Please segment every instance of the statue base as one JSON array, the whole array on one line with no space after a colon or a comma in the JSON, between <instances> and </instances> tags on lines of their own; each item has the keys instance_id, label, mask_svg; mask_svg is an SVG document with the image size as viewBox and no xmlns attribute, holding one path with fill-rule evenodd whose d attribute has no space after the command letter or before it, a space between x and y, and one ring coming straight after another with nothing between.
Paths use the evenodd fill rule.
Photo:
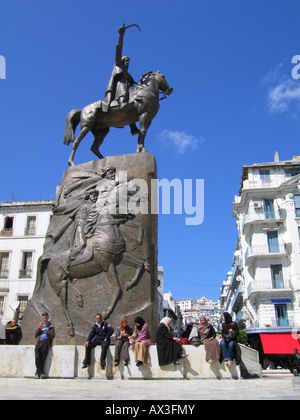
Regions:
<instances>
[{"instance_id":1,"label":"statue base","mask_svg":"<svg viewBox=\"0 0 300 420\"><path fill-rule=\"evenodd\" d=\"M157 281L157 214L151 214L151 193L156 196L157 192L150 181L157 178L155 157L145 152L133 154L114 156L68 168L63 175L61 185L57 190L54 213L49 225L44 247L44 252L39 262L36 284L32 299L28 302L22 324L23 337L21 345L35 344L34 332L40 321L43 312L48 312L56 331L55 344L66 345L79 345L85 342L98 313L106 314L108 307L112 308L105 319L116 329L120 324L121 318L126 317L130 326L134 327L135 316L141 316L149 326L152 340L154 341L158 322ZM90 256L79 255L82 261L77 263L69 258L76 236L76 226L82 226L78 216L85 202L86 193L96 189L99 193L96 208L98 214L102 213L111 198L103 186L103 176L107 167L115 167L117 176L112 182L121 191L131 191L129 195L128 208L135 203L142 206L145 211L145 203L130 190L137 180L139 184L147 187L148 197L146 196L147 214L137 214L119 224L120 217L108 219L109 215L104 218L98 217L97 222L91 229L95 230L91 238L87 239L85 254L89 245L91 252ZM114 231L120 241L126 243L123 248L114 244L109 230ZM114 284L108 275L113 265L115 271ZM131 182L122 184L125 171L130 176ZM112 257L111 262L101 262L104 254ZM68 316L72 322L72 330ZM105 235L109 236L104 240Z\"/></svg>"}]
</instances>

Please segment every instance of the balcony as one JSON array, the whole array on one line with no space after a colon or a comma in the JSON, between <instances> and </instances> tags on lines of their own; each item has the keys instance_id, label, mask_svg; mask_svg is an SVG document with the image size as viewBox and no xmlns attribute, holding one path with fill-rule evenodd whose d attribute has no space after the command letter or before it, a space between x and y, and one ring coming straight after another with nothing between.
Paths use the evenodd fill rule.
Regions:
<instances>
[{"instance_id":1,"label":"balcony","mask_svg":"<svg viewBox=\"0 0 300 420\"><path fill-rule=\"evenodd\" d=\"M247 329L247 333L253 333L252 329L263 328L268 328L268 332L271 332L271 328L275 328L277 329L273 331L275 332L279 332L277 328L291 327L295 326L293 317L288 317L286 318L272 318L271 317L270 322L263 321L265 322L258 320L251 324Z\"/></svg>"},{"instance_id":2,"label":"balcony","mask_svg":"<svg viewBox=\"0 0 300 420\"><path fill-rule=\"evenodd\" d=\"M0 275L0 291L3 292L8 292L9 290L9 286L8 273L7 271L7 275L6 277L2 276L2 278ZM3 273L3 271L0 272L1 273Z\"/></svg>"},{"instance_id":3,"label":"balcony","mask_svg":"<svg viewBox=\"0 0 300 420\"><path fill-rule=\"evenodd\" d=\"M229 287L232 289L236 287L237 277L241 272L242 268L242 261L240 257L237 257L235 263L231 268L232 275L231 282Z\"/></svg>"},{"instance_id":4,"label":"balcony","mask_svg":"<svg viewBox=\"0 0 300 420\"><path fill-rule=\"evenodd\" d=\"M0 236L6 237L10 237L13 236L13 229L11 228L4 228L4 230L3 228L1 232L0 230Z\"/></svg>"},{"instance_id":5,"label":"balcony","mask_svg":"<svg viewBox=\"0 0 300 420\"><path fill-rule=\"evenodd\" d=\"M271 299L274 298L290 298L292 295L292 290L291 283L289 279L286 279L278 281L276 283L271 280L256 280L251 283L248 287L248 296L250 299L257 298L255 299L262 297Z\"/></svg>"},{"instance_id":6,"label":"balcony","mask_svg":"<svg viewBox=\"0 0 300 420\"><path fill-rule=\"evenodd\" d=\"M32 269L20 269L19 272L19 278L32 278Z\"/></svg>"},{"instance_id":7,"label":"balcony","mask_svg":"<svg viewBox=\"0 0 300 420\"><path fill-rule=\"evenodd\" d=\"M271 175L270 177L266 178L258 178L254 180L249 180L247 179L243 181L243 189L263 189L278 188L285 179L284 177Z\"/></svg>"},{"instance_id":8,"label":"balcony","mask_svg":"<svg viewBox=\"0 0 300 420\"><path fill-rule=\"evenodd\" d=\"M235 291L232 300L232 309L234 312L238 312L239 311L241 306L242 306L243 300L244 285L240 282Z\"/></svg>"},{"instance_id":9,"label":"balcony","mask_svg":"<svg viewBox=\"0 0 300 420\"><path fill-rule=\"evenodd\" d=\"M7 269L1 269L0 272L0 279L7 279L9 275L9 270Z\"/></svg>"},{"instance_id":10,"label":"balcony","mask_svg":"<svg viewBox=\"0 0 300 420\"><path fill-rule=\"evenodd\" d=\"M267 224L282 223L283 221L278 211L261 211L259 212L252 212L248 214L246 214L243 220L242 227L242 232L245 236L246 235L248 234L252 225L254 224L258 225L259 224Z\"/></svg>"},{"instance_id":11,"label":"balcony","mask_svg":"<svg viewBox=\"0 0 300 420\"><path fill-rule=\"evenodd\" d=\"M282 257L287 255L286 249L284 244L276 244L272 246L264 245L256 246L252 246L248 247L246 252L245 255L245 262L246 266L250 266L253 262L254 260L258 258L263 259L272 259Z\"/></svg>"},{"instance_id":12,"label":"balcony","mask_svg":"<svg viewBox=\"0 0 300 420\"><path fill-rule=\"evenodd\" d=\"M36 229L35 227L31 228L33 227L26 227L24 232L24 236L35 236L36 234Z\"/></svg>"}]
</instances>

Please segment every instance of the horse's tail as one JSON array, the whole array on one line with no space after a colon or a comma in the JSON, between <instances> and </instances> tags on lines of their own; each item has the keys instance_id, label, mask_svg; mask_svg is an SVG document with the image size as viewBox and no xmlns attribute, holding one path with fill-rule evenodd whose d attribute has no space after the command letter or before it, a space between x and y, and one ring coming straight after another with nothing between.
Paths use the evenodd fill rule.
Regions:
<instances>
[{"instance_id":1,"label":"horse's tail","mask_svg":"<svg viewBox=\"0 0 300 420\"><path fill-rule=\"evenodd\" d=\"M75 130L80 121L80 117L81 111L80 109L72 109L68 114L66 120L64 135L63 143L67 145L68 145L75 140Z\"/></svg>"}]
</instances>

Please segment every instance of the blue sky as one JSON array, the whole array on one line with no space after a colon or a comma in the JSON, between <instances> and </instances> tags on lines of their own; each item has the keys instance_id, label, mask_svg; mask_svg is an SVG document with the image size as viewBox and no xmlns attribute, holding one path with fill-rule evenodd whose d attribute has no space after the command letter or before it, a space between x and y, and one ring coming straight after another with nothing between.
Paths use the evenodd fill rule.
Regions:
<instances>
[{"instance_id":1,"label":"blue sky","mask_svg":"<svg viewBox=\"0 0 300 420\"><path fill-rule=\"evenodd\" d=\"M62 143L66 115L72 108L79 108L103 98L114 60L119 25L135 23L141 27L141 33L134 27L125 33L123 52L131 58L130 72L136 81L148 70L160 70L174 89L173 94L161 103L161 109L153 121L146 138L146 149L156 157L159 179L205 179L204 222L197 226L185 226L185 215L159 215L159 264L164 266L165 291L171 290L175 299L207 297L218 300L222 282L231 266L237 235L235 221L232 217L232 202L238 191L243 164L272 161L277 150L282 161L300 153L299 140L300 116L300 81L292 78L292 58L300 53L299 38L300 3L296 0L212 0L208 1L196 0L154 0L150 2L109 0L15 0L0 3L0 54L6 60L6 79L0 79L0 104L1 180L0 201L10 201L13 194L16 201L52 199L67 164L70 149ZM137 137L131 137L129 129L111 130L101 149L104 156L135 152ZM88 134L79 147L75 160L77 164L95 159L90 150L92 135Z\"/></svg>"}]
</instances>

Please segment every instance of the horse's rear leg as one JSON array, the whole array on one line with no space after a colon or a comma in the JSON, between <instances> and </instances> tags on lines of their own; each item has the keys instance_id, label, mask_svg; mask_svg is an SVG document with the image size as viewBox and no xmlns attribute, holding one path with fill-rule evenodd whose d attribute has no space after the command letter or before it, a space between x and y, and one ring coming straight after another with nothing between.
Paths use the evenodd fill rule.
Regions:
<instances>
[{"instance_id":1,"label":"horse's rear leg","mask_svg":"<svg viewBox=\"0 0 300 420\"><path fill-rule=\"evenodd\" d=\"M64 283L64 286L61 288L59 296L62 306L63 306L65 315L68 323L67 330L68 334L71 336L75 336L75 331L74 326L69 313L68 308L68 282L67 280L63 280L62 283Z\"/></svg>"},{"instance_id":2,"label":"horse's rear leg","mask_svg":"<svg viewBox=\"0 0 300 420\"><path fill-rule=\"evenodd\" d=\"M138 138L138 144L136 152L146 152L146 150L144 147L145 138L149 127L150 127L151 123L151 118L149 113L147 112L146 112L139 117L139 125L140 129L139 130L140 132Z\"/></svg>"},{"instance_id":3,"label":"horse's rear leg","mask_svg":"<svg viewBox=\"0 0 300 420\"><path fill-rule=\"evenodd\" d=\"M103 318L104 319L108 318L113 311L117 303L120 299L122 295L122 291L120 285L116 268L114 263L111 263L108 268L107 273L107 277L112 287L113 297L111 303L107 308L102 314Z\"/></svg>"},{"instance_id":4,"label":"horse's rear leg","mask_svg":"<svg viewBox=\"0 0 300 420\"><path fill-rule=\"evenodd\" d=\"M76 139L74 141L70 155L68 160L68 164L72 166L74 166L74 162L73 161L75 153L81 141L86 135L89 131L89 129L88 127L84 127L80 132Z\"/></svg>"},{"instance_id":5,"label":"horse's rear leg","mask_svg":"<svg viewBox=\"0 0 300 420\"><path fill-rule=\"evenodd\" d=\"M99 147L100 147L109 131L109 129L108 127L97 131L92 130L92 132L94 135L95 139L92 145L90 150L100 159L103 159L103 155L99 152Z\"/></svg>"}]
</instances>

